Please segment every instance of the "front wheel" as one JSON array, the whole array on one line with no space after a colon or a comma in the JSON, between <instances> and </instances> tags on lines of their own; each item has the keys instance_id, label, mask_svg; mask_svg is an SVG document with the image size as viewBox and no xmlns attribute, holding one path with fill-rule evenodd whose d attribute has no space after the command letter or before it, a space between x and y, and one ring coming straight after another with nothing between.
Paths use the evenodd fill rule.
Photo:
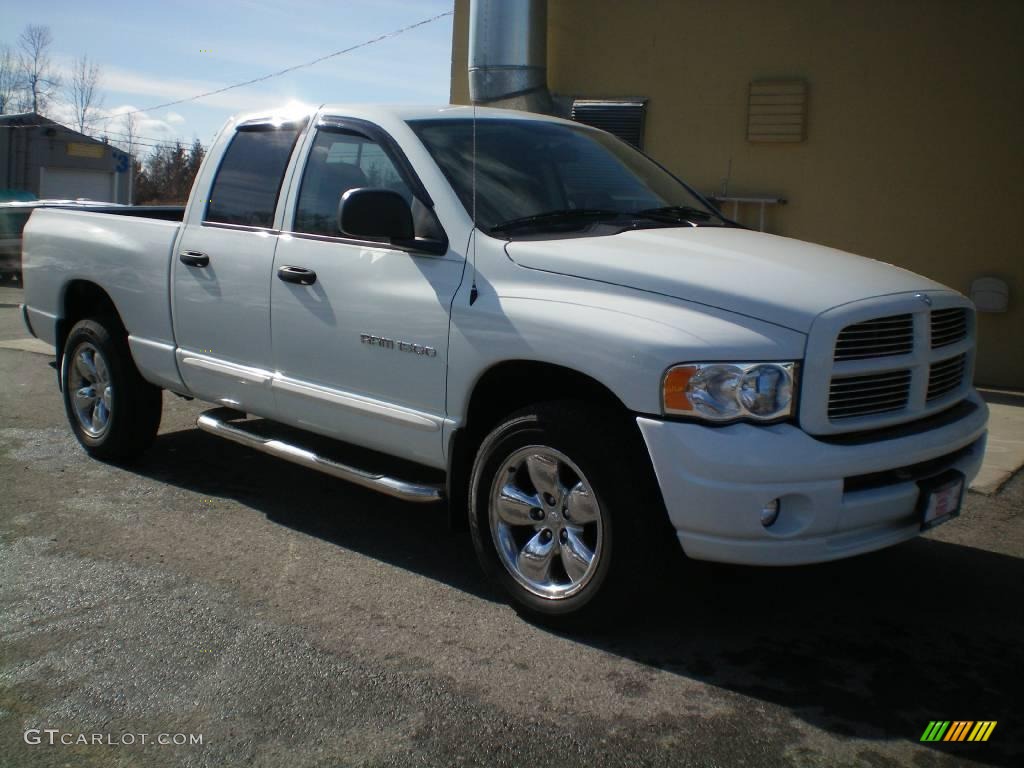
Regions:
<instances>
[{"instance_id":1,"label":"front wheel","mask_svg":"<svg viewBox=\"0 0 1024 768\"><path fill-rule=\"evenodd\" d=\"M643 590L650 562L672 536L652 474L621 414L575 401L533 406L509 417L489 434L480 447L470 480L470 524L476 551L484 570L503 587L520 607L541 618L566 617L580 618L613 613L629 595Z\"/></svg>"},{"instance_id":2,"label":"front wheel","mask_svg":"<svg viewBox=\"0 0 1024 768\"><path fill-rule=\"evenodd\" d=\"M104 318L82 320L73 327L65 343L61 369L63 397L68 420L77 439L89 454L99 459L116 461L134 458L150 445L158 431L162 408L162 391L143 379L134 365L124 334L115 320Z\"/></svg>"}]
</instances>

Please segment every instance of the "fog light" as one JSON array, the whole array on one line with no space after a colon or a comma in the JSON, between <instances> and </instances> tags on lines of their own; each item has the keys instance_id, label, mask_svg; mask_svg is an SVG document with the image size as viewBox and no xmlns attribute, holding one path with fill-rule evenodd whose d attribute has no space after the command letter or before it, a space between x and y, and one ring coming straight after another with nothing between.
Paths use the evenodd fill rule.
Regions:
<instances>
[{"instance_id":1,"label":"fog light","mask_svg":"<svg viewBox=\"0 0 1024 768\"><path fill-rule=\"evenodd\" d=\"M763 507L760 513L761 524L766 528L771 526L776 522L780 509L780 503L778 499L774 499Z\"/></svg>"}]
</instances>

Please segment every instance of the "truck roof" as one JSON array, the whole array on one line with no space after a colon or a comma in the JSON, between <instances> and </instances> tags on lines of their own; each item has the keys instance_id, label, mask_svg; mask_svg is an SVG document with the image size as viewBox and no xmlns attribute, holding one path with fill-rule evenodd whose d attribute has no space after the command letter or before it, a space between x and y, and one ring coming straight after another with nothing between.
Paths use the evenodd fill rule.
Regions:
<instances>
[{"instance_id":1,"label":"truck roof","mask_svg":"<svg viewBox=\"0 0 1024 768\"><path fill-rule=\"evenodd\" d=\"M384 122L429 119L465 119L474 116L473 106L447 104L443 105L394 105L347 103L328 103L320 106L301 104L293 104L236 115L233 119L234 124L267 119L293 119L312 115L322 110L326 114L363 118L375 122ZM479 119L496 118L526 120L539 120L551 122L569 122L556 117L527 112L486 107L477 107L475 113Z\"/></svg>"}]
</instances>

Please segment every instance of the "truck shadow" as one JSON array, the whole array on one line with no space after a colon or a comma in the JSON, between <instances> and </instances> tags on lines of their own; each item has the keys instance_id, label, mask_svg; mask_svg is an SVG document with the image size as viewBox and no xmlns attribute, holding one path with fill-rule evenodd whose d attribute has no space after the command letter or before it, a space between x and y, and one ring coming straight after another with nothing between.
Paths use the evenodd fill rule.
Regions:
<instances>
[{"instance_id":1,"label":"truck shadow","mask_svg":"<svg viewBox=\"0 0 1024 768\"><path fill-rule=\"evenodd\" d=\"M696 680L783 707L806 722L834 734L872 740L917 741L930 720L1000 720L989 744L929 744L938 751L997 766L1018 765L1020 744L1012 738L1019 674L1024 665L1024 634L1019 616L1024 600L1024 560L934 539L918 539L888 550L837 563L784 569L746 568L688 562L671 582L642 591L628 614L600 628L557 633L579 643L633 660L654 669ZM447 514L442 505L418 506L392 500L191 430L162 435L133 472L202 494L233 498L279 524L441 582L485 600L500 601L479 572L467 534L445 531ZM627 695L644 696L643 684Z\"/></svg>"},{"instance_id":2,"label":"truck shadow","mask_svg":"<svg viewBox=\"0 0 1024 768\"><path fill-rule=\"evenodd\" d=\"M1019 685L1014 683L1024 665L1019 607L1024 603L1024 560L956 544L921 538L883 551L836 563L781 569L746 568L691 562L678 579L679 592L666 589L659 609L602 631L573 635L577 641L668 671L785 707L811 725L839 735L865 739L918 741L930 720L998 720L1002 737L986 744L935 744L935 750L993 765L1020 765L1020 744L1011 718L1018 708Z\"/></svg>"}]
</instances>

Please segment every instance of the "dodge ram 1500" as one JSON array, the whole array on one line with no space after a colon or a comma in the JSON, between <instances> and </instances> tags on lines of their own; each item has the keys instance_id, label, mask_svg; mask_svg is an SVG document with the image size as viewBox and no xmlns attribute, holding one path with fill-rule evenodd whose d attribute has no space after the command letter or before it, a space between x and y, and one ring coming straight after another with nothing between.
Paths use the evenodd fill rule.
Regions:
<instances>
[{"instance_id":1,"label":"dodge ram 1500","mask_svg":"<svg viewBox=\"0 0 1024 768\"><path fill-rule=\"evenodd\" d=\"M146 448L158 432L164 390L216 404L197 421L202 430L410 502L448 501L453 520L467 519L480 562L522 609L549 616L586 614L637 590L650 563L681 550L691 558L759 565L803 564L850 556L901 542L955 516L985 451L987 408L972 386L976 314L961 294L908 271L833 249L741 228L649 157L602 131L551 117L489 109L325 106L313 111L252 113L228 122L206 157L186 207L150 215L136 211L38 210L31 216L24 240L25 320L31 332L57 347L59 379L70 427L85 450L99 459L127 460Z\"/></svg>"}]
</instances>

